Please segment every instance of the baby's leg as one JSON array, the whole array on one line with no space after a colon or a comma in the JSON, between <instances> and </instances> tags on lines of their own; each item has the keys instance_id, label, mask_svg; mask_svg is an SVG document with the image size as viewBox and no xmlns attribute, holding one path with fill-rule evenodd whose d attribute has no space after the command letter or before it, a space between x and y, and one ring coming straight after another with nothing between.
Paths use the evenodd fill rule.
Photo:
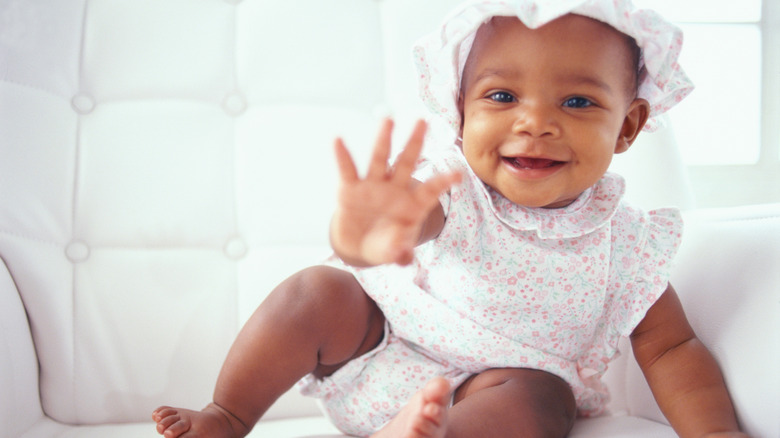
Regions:
<instances>
[{"instance_id":1,"label":"baby's leg","mask_svg":"<svg viewBox=\"0 0 780 438\"><path fill-rule=\"evenodd\" d=\"M407 438L473 438L532 437L546 438L565 437L573 425L576 412L576 405L573 394L568 384L558 377L543 371L524 369L492 369L470 378L456 390L453 399L454 406L447 411L449 400L449 387L444 379L434 379L410 401L398 415L372 438L402 437Z\"/></svg>"},{"instance_id":2,"label":"baby's leg","mask_svg":"<svg viewBox=\"0 0 780 438\"><path fill-rule=\"evenodd\" d=\"M525 369L492 369L475 376L463 383L457 390L454 397L454 405L450 410L446 437L565 437L573 425L576 413L576 403L570 386L560 378L544 371Z\"/></svg>"},{"instance_id":3,"label":"baby's leg","mask_svg":"<svg viewBox=\"0 0 780 438\"><path fill-rule=\"evenodd\" d=\"M383 335L384 317L376 305L366 294L352 275L337 269L320 266L307 269L293 276L278 286L261 305L244 326L231 348L220 373L215 390L213 403L200 411L163 407L157 409L153 414L159 432L167 437L244 437L271 405L301 378L310 373L320 376L330 375L350 360L368 352L380 342Z\"/></svg>"}]
</instances>

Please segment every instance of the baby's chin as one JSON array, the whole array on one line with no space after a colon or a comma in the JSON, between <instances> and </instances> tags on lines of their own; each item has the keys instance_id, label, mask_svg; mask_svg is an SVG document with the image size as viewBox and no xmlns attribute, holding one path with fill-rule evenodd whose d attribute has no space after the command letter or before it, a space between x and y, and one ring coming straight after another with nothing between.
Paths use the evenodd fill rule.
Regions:
<instances>
[{"instance_id":1,"label":"baby's chin","mask_svg":"<svg viewBox=\"0 0 780 438\"><path fill-rule=\"evenodd\" d=\"M527 208L537 208L554 209L566 207L575 202L581 193L579 195L571 197L563 197L545 196L538 194L528 193L528 190L518 193L506 193L490 185L487 185L493 190L516 205Z\"/></svg>"}]
</instances>

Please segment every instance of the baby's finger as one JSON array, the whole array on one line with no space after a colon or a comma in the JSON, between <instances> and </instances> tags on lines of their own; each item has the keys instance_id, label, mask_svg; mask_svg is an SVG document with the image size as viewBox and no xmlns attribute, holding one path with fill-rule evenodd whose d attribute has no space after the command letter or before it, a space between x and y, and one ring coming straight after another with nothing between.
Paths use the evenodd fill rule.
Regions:
<instances>
[{"instance_id":1,"label":"baby's finger","mask_svg":"<svg viewBox=\"0 0 780 438\"><path fill-rule=\"evenodd\" d=\"M409 180L416 167L417 160L423 147L424 139L427 128L427 123L423 120L418 120L403 151L398 156L394 165L394 175L393 177L396 182L405 183Z\"/></svg>"},{"instance_id":2,"label":"baby's finger","mask_svg":"<svg viewBox=\"0 0 780 438\"><path fill-rule=\"evenodd\" d=\"M391 147L391 138L393 126L393 121L387 117L383 122L378 133L368 170L367 178L376 179L382 179L387 176L389 159Z\"/></svg>"},{"instance_id":3,"label":"baby's finger","mask_svg":"<svg viewBox=\"0 0 780 438\"><path fill-rule=\"evenodd\" d=\"M334 142L334 151L340 175L342 181L348 183L358 180L358 172L353 160L342 139L338 137Z\"/></svg>"},{"instance_id":4,"label":"baby's finger","mask_svg":"<svg viewBox=\"0 0 780 438\"><path fill-rule=\"evenodd\" d=\"M462 177L460 173L455 172L446 174L438 175L430 179L417 187L415 194L416 199L426 208L431 207L435 205L440 195L454 185L458 184L461 181Z\"/></svg>"}]
</instances>

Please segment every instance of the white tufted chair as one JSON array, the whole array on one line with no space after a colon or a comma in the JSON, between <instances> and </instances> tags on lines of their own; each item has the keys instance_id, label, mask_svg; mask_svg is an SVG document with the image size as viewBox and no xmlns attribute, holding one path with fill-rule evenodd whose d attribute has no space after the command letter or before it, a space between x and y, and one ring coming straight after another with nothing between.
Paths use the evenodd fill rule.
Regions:
<instances>
[{"instance_id":1,"label":"white tufted chair","mask_svg":"<svg viewBox=\"0 0 780 438\"><path fill-rule=\"evenodd\" d=\"M219 368L240 326L277 282L328 254L327 227L335 192L336 167L331 157L331 138L343 134L361 164L366 161L379 116L392 112L400 122L399 137L421 112L409 50L414 38L434 28L454 0L292 0L0 0L0 437L155 437L149 413L161 403L198 408L209 402ZM759 437L780 437L778 314L780 307L780 204L713 211L688 210L687 234L674 279L694 326L721 362L745 428ZM615 363L608 376L614 396L611 416L577 422L573 437L672 437L629 353ZM616 164L628 177L630 194L646 208L668 203L693 207L670 131L648 136ZM259 437L339 436L309 400L291 392L276 404L252 434ZM649 172L663 172L663 184L650 183Z\"/></svg>"}]
</instances>

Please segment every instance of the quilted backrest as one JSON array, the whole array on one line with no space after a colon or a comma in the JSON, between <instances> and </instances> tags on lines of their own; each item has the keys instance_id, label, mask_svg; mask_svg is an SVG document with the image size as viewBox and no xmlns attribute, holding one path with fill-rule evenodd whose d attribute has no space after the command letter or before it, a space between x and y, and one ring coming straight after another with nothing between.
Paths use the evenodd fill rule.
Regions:
<instances>
[{"instance_id":1,"label":"quilted backrest","mask_svg":"<svg viewBox=\"0 0 780 438\"><path fill-rule=\"evenodd\" d=\"M58 421L77 424L148 420L149 411L162 402L197 407L209 401L219 367L239 327L277 282L301 267L317 262L328 254L327 227L335 193L336 168L331 155L332 137L343 135L360 163L366 162L379 117L392 112L399 118L400 136L423 111L416 97L416 78L408 50L416 37L432 29L456 0L328 0L61 0L56 2L4 0L0 2L0 256L7 265L28 314L40 366L40 390L44 412Z\"/></svg>"}]
</instances>

